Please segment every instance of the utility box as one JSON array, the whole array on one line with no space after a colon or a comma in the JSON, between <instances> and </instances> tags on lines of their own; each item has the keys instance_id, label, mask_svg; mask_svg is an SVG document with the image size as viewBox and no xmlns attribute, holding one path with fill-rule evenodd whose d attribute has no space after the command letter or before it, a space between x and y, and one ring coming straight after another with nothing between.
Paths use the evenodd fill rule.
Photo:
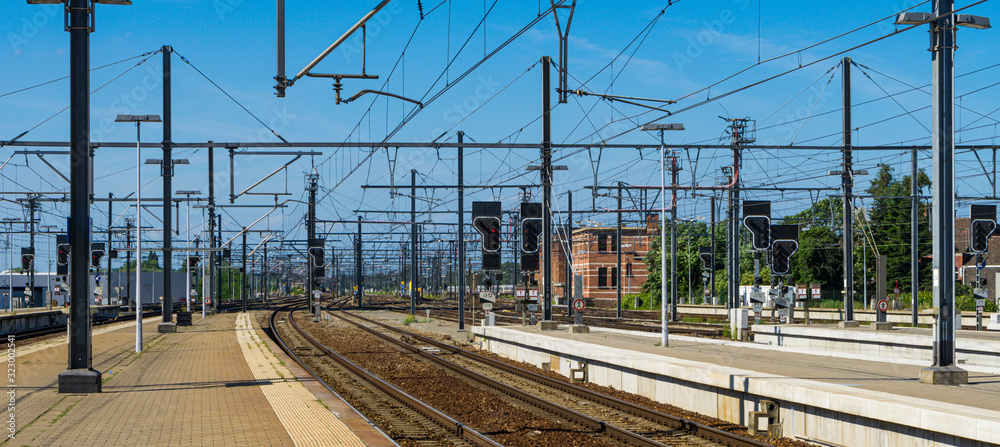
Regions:
<instances>
[{"instance_id":1,"label":"utility box","mask_svg":"<svg viewBox=\"0 0 1000 447\"><path fill-rule=\"evenodd\" d=\"M485 318L481 320L482 324L482 326L495 326L495 314L491 312L485 315Z\"/></svg>"},{"instance_id":2,"label":"utility box","mask_svg":"<svg viewBox=\"0 0 1000 447\"><path fill-rule=\"evenodd\" d=\"M742 308L735 308L729 310L729 316L731 333L734 339L738 339L740 334L744 332L744 330L749 329L748 318L748 309Z\"/></svg>"}]
</instances>

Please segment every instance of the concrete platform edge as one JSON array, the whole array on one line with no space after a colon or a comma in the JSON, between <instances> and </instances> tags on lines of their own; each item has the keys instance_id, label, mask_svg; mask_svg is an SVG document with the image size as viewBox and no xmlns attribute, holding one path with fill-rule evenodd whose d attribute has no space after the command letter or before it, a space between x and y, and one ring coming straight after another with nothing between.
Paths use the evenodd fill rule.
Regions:
<instances>
[{"instance_id":1,"label":"concrete platform edge","mask_svg":"<svg viewBox=\"0 0 1000 447\"><path fill-rule=\"evenodd\" d=\"M505 356L535 364L563 359L588 362L595 369L590 374L593 382L635 393L644 386L636 382L652 378L658 381L653 386L647 385L654 395L639 392L652 398L733 422L745 425L747 414L761 398L771 398L783 402L783 408L805 413L798 419L824 414L831 418L834 412L863 419L850 427L879 427L889 423L911 428L912 434L896 433L891 444L899 440L911 445L941 445L932 440L953 437L952 442L1000 442L1000 412L955 405L826 383L764 374L753 371L669 357L668 351L661 355L624 350L499 327L474 327L473 332L482 339L484 348ZM867 444L870 439L846 433L852 430L821 429L816 433L807 432L804 421L795 422L794 415L783 429L786 434L796 433L835 444L856 445ZM659 388L672 388L664 392Z\"/></svg>"}]
</instances>

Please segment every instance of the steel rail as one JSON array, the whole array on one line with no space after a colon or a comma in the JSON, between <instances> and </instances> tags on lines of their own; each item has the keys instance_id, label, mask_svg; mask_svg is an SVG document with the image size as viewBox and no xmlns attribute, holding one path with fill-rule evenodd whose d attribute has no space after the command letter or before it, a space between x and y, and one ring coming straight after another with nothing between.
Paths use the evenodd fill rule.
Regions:
<instances>
[{"instance_id":1,"label":"steel rail","mask_svg":"<svg viewBox=\"0 0 1000 447\"><path fill-rule=\"evenodd\" d=\"M460 375L514 398L561 417L585 428L614 438L633 446L665 447L666 445L633 432L546 400L493 379L487 377L398 340L355 321L352 321L337 313L330 313L335 317L354 325L388 342L429 360ZM382 326L382 324L345 311L340 312L362 320ZM390 326L384 326L404 334L411 335L406 331L399 330Z\"/></svg>"},{"instance_id":2,"label":"steel rail","mask_svg":"<svg viewBox=\"0 0 1000 447\"><path fill-rule=\"evenodd\" d=\"M587 389L523 369L453 346L379 322L344 311L343 312L359 319L404 335L437 348L490 366L511 374L543 384L578 397L594 401L606 406L678 429L687 431L697 436L727 445L745 447L767 447L771 445L724 431L699 423L667 414L595 392Z\"/></svg>"},{"instance_id":3,"label":"steel rail","mask_svg":"<svg viewBox=\"0 0 1000 447\"><path fill-rule=\"evenodd\" d=\"M448 430L462 438L478 446L500 447L502 446L486 436L454 419L408 394L369 372L342 356L331 350L310 335L296 323L292 316L293 310L288 312L291 325L302 337L340 365L359 377L370 383L374 387L392 397ZM276 338L281 338L274 331Z\"/></svg>"}]
</instances>

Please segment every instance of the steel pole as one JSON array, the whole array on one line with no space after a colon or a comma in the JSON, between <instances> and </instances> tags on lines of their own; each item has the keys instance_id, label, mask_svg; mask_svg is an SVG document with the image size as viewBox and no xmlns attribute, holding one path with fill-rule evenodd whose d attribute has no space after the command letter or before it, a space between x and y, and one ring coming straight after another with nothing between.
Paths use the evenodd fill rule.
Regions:
<instances>
[{"instance_id":1,"label":"steel pole","mask_svg":"<svg viewBox=\"0 0 1000 447\"><path fill-rule=\"evenodd\" d=\"M141 218L141 140L141 121L136 121L137 135L136 158L137 162L136 183L136 256L137 263L135 276L136 280L135 289L136 333L136 352L142 352L143 346L142 309L141 293L142 285L141 274L142 270L141 265L142 261Z\"/></svg>"},{"instance_id":2,"label":"steel pole","mask_svg":"<svg viewBox=\"0 0 1000 447\"><path fill-rule=\"evenodd\" d=\"M678 297L677 276L677 202L676 195L677 191L675 187L671 192L672 197L671 214L671 274L670 278L671 318L674 322L679 320L677 306ZM677 186L678 174L678 170L676 156L671 156L671 163L672 186Z\"/></svg>"},{"instance_id":3,"label":"steel pole","mask_svg":"<svg viewBox=\"0 0 1000 447\"><path fill-rule=\"evenodd\" d=\"M661 289L661 346L665 347L669 346L668 341L668 327L667 308L668 304L667 297L667 260L665 247L666 235L666 209L665 196L666 192L665 185L666 174L665 159L665 148L663 140L663 130L660 130L661 145L660 150L661 186L660 235L660 239Z\"/></svg>"},{"instance_id":4,"label":"steel pole","mask_svg":"<svg viewBox=\"0 0 1000 447\"><path fill-rule=\"evenodd\" d=\"M852 134L851 97L851 61L850 57L843 57L842 62L842 86L843 104L842 108L843 126L843 164L842 168L843 206L843 235L844 285L845 289L844 302L845 315L843 321L854 321L854 285L853 274L854 270L853 235L853 201L852 197L853 189Z\"/></svg>"},{"instance_id":5,"label":"steel pole","mask_svg":"<svg viewBox=\"0 0 1000 447\"><path fill-rule=\"evenodd\" d=\"M542 167L541 174L543 193L543 220L542 224L544 241L543 252L544 263L543 268L543 320L552 321L552 255L551 250L552 228L551 213L552 173L551 154L552 150L551 131L550 74L551 58L547 55L541 58L543 82L542 88L543 128L541 156Z\"/></svg>"},{"instance_id":6,"label":"steel pole","mask_svg":"<svg viewBox=\"0 0 1000 447\"><path fill-rule=\"evenodd\" d=\"M934 124L932 140L933 176L932 201L933 215L931 224L933 235L933 302L938 311L933 346L933 373L945 369L961 371L955 366L955 335L954 218L954 98L953 85L954 81L953 62L955 43L954 35L955 19L953 13L954 0L933 0L933 13L938 19L932 24L933 94L933 120ZM968 380L966 371L964 382ZM920 380L924 381L923 371Z\"/></svg>"},{"instance_id":7,"label":"steel pole","mask_svg":"<svg viewBox=\"0 0 1000 447\"><path fill-rule=\"evenodd\" d=\"M71 168L69 233L71 249L69 270L71 302L68 324L68 369L58 375L59 393L86 393L101 392L101 373L92 368L92 350L90 324L89 256L91 239L90 204L91 187L90 180L92 161L90 157L89 64L90 2L86 0L69 0L67 4L69 23L71 60L70 65L70 94L71 98L70 129L71 136L70 163Z\"/></svg>"},{"instance_id":8,"label":"steel pole","mask_svg":"<svg viewBox=\"0 0 1000 447\"><path fill-rule=\"evenodd\" d=\"M240 276L240 280L242 311L244 314L247 310L247 277L250 272L247 268L247 255L246 251L247 245L247 236L246 229L244 226L242 237L242 259L241 266L243 271Z\"/></svg>"},{"instance_id":9,"label":"steel pole","mask_svg":"<svg viewBox=\"0 0 1000 447\"><path fill-rule=\"evenodd\" d=\"M616 241L616 266L615 279L617 303L617 318L622 318L622 291L621 282L622 253L622 183L618 181L617 198L617 206Z\"/></svg>"},{"instance_id":10,"label":"steel pole","mask_svg":"<svg viewBox=\"0 0 1000 447\"><path fill-rule=\"evenodd\" d=\"M209 246L213 248L218 247L215 236L214 183L214 161L213 146L208 146L208 189L209 193L208 202L208 222ZM206 295L210 300L209 306L214 310L218 305L217 300L219 295L215 293L217 288L216 283L219 282L217 278L218 273L215 263L216 251L209 251L207 257L208 263L207 267L209 271L205 278L209 281L208 294Z\"/></svg>"},{"instance_id":11,"label":"steel pole","mask_svg":"<svg viewBox=\"0 0 1000 447\"><path fill-rule=\"evenodd\" d=\"M464 232L464 219L465 215L464 208L464 148L460 145L457 150L458 154L457 166L458 172L458 240L457 244L458 270L459 327L459 331L465 331L465 255ZM458 144L464 143L464 132L458 131Z\"/></svg>"},{"instance_id":12,"label":"steel pole","mask_svg":"<svg viewBox=\"0 0 1000 447\"><path fill-rule=\"evenodd\" d=\"M418 248L416 216L416 176L417 172L414 168L411 172L411 256L411 264L410 272L411 276L410 285L410 314L415 315L416 296L418 287L418 276L417 253Z\"/></svg>"},{"instance_id":13,"label":"steel pole","mask_svg":"<svg viewBox=\"0 0 1000 447\"><path fill-rule=\"evenodd\" d=\"M173 174L171 130L172 126L171 85L171 60L172 46L162 46L163 58L163 143L163 157L161 166L163 182L163 282L163 292L162 323L157 327L160 333L176 332L176 325L173 321L172 308L172 212L172 178Z\"/></svg>"},{"instance_id":14,"label":"steel pole","mask_svg":"<svg viewBox=\"0 0 1000 447\"><path fill-rule=\"evenodd\" d=\"M919 200L917 158L917 149L911 151L911 192L913 197L911 201L911 310L911 314L912 324L915 328L918 323L918 292L919 280L918 267L919 263L918 218L918 208Z\"/></svg>"},{"instance_id":15,"label":"steel pole","mask_svg":"<svg viewBox=\"0 0 1000 447\"><path fill-rule=\"evenodd\" d=\"M191 312L191 286L190 251L185 251L185 271L186 287L184 292L187 312ZM186 215L186 237L188 246L191 247L190 222L190 194L187 194Z\"/></svg>"}]
</instances>

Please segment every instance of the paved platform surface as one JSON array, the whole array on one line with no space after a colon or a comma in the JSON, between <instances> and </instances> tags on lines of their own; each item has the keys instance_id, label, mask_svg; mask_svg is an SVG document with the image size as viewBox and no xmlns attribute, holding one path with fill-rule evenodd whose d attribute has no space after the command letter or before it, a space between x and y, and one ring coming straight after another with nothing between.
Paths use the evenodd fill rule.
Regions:
<instances>
[{"instance_id":1,"label":"paved platform surface","mask_svg":"<svg viewBox=\"0 0 1000 447\"><path fill-rule=\"evenodd\" d=\"M255 365L292 363L278 350L245 318L242 330L237 330L237 314L222 314L202 319L198 314L192 327L179 327L177 334L159 334L156 330L160 317L148 318L144 324L145 348L142 354L134 353L135 325L94 334L93 364L103 375L103 393L87 395L66 395L57 393L57 375L66 369L66 345L55 342L33 348L27 346L17 356L16 435L0 445L59 446L224 446L393 445L359 417L334 417L333 421L342 421L333 439L314 426L317 419L300 416L309 412L343 415L354 411L344 404L331 401L335 395L317 396L307 392L283 402L283 406L299 412L300 418L284 424L263 390L265 386L279 386L287 390L316 387L315 380L289 368L282 370L283 377L272 377L278 372L274 368L259 378L255 375L238 337L258 337L249 345L258 351L252 358ZM351 430L364 434L360 442Z\"/></svg>"},{"instance_id":2,"label":"paved platform surface","mask_svg":"<svg viewBox=\"0 0 1000 447\"><path fill-rule=\"evenodd\" d=\"M990 410L1000 410L1000 374L969 372L969 385L956 387L928 385L919 382L919 371L928 365L921 366L840 358L769 350L749 349L737 343L721 344L708 343L691 337L671 336L668 348L658 346L659 334L641 335L599 330L588 334L571 334L568 330L542 331L536 327L512 327L517 330L554 337L708 363L739 368L777 376L796 378L848 386L855 388Z\"/></svg>"},{"instance_id":3,"label":"paved platform surface","mask_svg":"<svg viewBox=\"0 0 1000 447\"><path fill-rule=\"evenodd\" d=\"M919 371L929 365L916 365L838 358L826 356L784 352L777 350L754 349L747 343L734 343L719 344L714 341L682 336L671 335L669 348L658 346L660 334L643 334L596 330L585 334L574 334L564 327L557 331L542 331L536 326L500 326L506 328L553 337L719 365L755 371L768 375L813 380L856 388L996 411L1000 411L1000 373L969 372L969 385L956 387L928 385L919 382ZM446 333L463 341L469 333L457 334L457 324L442 319L426 323L412 323L412 327L428 331ZM960 331L962 336L990 339L998 334ZM381 317L403 320L405 314L380 311L373 313ZM929 331L929 329L901 329L900 332L915 331Z\"/></svg>"}]
</instances>

